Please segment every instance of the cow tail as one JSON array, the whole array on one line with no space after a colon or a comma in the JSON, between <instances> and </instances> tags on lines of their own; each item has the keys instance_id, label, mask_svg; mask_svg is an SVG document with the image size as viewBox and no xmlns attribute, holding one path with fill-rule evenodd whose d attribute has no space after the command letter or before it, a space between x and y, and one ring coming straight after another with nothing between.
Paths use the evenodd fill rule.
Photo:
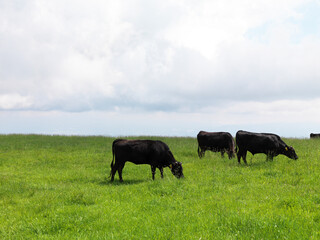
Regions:
<instances>
[{"instance_id":1,"label":"cow tail","mask_svg":"<svg viewBox=\"0 0 320 240\"><path fill-rule=\"evenodd\" d=\"M115 142L113 142L112 147L112 152L113 158L112 159L111 166L110 164L111 169L109 177L110 178L112 174L112 170L114 166L114 158L115 160L114 148Z\"/></svg>"},{"instance_id":2,"label":"cow tail","mask_svg":"<svg viewBox=\"0 0 320 240\"><path fill-rule=\"evenodd\" d=\"M239 144L240 141L239 138L240 140L239 135L239 130L236 134L234 141L235 139L235 147L236 153L238 153L240 149Z\"/></svg>"},{"instance_id":3,"label":"cow tail","mask_svg":"<svg viewBox=\"0 0 320 240\"><path fill-rule=\"evenodd\" d=\"M198 144L198 151L197 149L198 153L199 158L200 156L200 150L199 152L200 146Z\"/></svg>"},{"instance_id":4,"label":"cow tail","mask_svg":"<svg viewBox=\"0 0 320 240\"><path fill-rule=\"evenodd\" d=\"M112 154L113 156L111 164L111 168L113 168L114 164L114 158L115 160L114 153L114 148L112 146Z\"/></svg>"}]
</instances>

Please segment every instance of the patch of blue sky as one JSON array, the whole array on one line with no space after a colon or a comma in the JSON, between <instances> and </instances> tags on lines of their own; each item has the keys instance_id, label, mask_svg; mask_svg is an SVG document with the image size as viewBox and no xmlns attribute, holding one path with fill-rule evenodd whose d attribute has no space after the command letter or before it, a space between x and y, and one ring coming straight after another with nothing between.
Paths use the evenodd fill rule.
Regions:
<instances>
[{"instance_id":1,"label":"patch of blue sky","mask_svg":"<svg viewBox=\"0 0 320 240\"><path fill-rule=\"evenodd\" d=\"M291 19L287 20L294 24L298 27L298 29L292 37L292 41L295 42L299 42L304 38L310 36L317 37L315 38L320 38L320 1L313 1L309 3L302 6L298 9L297 10L298 13L302 15L302 17L300 18Z\"/></svg>"},{"instance_id":2,"label":"patch of blue sky","mask_svg":"<svg viewBox=\"0 0 320 240\"><path fill-rule=\"evenodd\" d=\"M290 32L290 39L291 43L297 43L301 42L304 38L309 37L313 37L320 38L320 1L312 1L303 5L296 9L298 17L291 17L284 20L282 24L292 28L293 30L292 25L295 30ZM245 37L250 40L266 44L269 42L271 36L269 34L274 26L275 27L280 23L270 20L256 27L250 29L246 32Z\"/></svg>"},{"instance_id":3,"label":"patch of blue sky","mask_svg":"<svg viewBox=\"0 0 320 240\"><path fill-rule=\"evenodd\" d=\"M250 40L251 40L266 44L267 42L268 44L268 38L267 33L269 29L272 25L272 23L273 22L269 21L264 23L263 24L256 27L250 29L245 33L245 37Z\"/></svg>"}]
</instances>

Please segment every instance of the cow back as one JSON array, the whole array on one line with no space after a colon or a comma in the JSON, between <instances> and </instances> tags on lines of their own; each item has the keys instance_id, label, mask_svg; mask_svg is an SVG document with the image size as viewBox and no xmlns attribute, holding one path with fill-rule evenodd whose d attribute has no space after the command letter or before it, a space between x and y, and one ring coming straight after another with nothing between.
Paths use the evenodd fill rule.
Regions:
<instances>
[{"instance_id":1,"label":"cow back","mask_svg":"<svg viewBox=\"0 0 320 240\"><path fill-rule=\"evenodd\" d=\"M320 138L320 134L316 133L311 133L310 136L310 138Z\"/></svg>"},{"instance_id":2,"label":"cow back","mask_svg":"<svg viewBox=\"0 0 320 240\"><path fill-rule=\"evenodd\" d=\"M251 152L252 154L259 153L267 153L271 151L276 151L280 146L283 142L278 135L266 133L257 133L247 132L241 130L237 132L236 137L236 143L239 149L247 150Z\"/></svg>"},{"instance_id":3,"label":"cow back","mask_svg":"<svg viewBox=\"0 0 320 240\"><path fill-rule=\"evenodd\" d=\"M210 132L200 131L197 136L197 138L199 146L210 147L212 147L218 149L225 149L234 148L234 142L233 138L231 134L227 132Z\"/></svg>"},{"instance_id":4,"label":"cow back","mask_svg":"<svg viewBox=\"0 0 320 240\"><path fill-rule=\"evenodd\" d=\"M114 143L114 149L115 155L118 161L123 162L127 161L132 162L136 164L149 164L157 166L165 165L167 166L173 161L172 159L173 157L167 145L161 141L147 140L121 140Z\"/></svg>"}]
</instances>

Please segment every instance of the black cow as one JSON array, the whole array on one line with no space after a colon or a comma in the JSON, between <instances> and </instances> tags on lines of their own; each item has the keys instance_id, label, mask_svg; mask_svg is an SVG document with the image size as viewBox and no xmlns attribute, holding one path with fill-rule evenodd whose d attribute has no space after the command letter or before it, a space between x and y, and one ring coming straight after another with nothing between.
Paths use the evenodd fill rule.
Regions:
<instances>
[{"instance_id":1,"label":"black cow","mask_svg":"<svg viewBox=\"0 0 320 240\"><path fill-rule=\"evenodd\" d=\"M263 153L267 155L267 161L270 160L272 161L275 156L282 154L292 159L297 160L298 158L293 147L286 145L278 135L269 133L256 133L248 132L240 130L236 134L236 142L238 150L237 155L239 164L242 156L244 163L247 164L246 157L247 151L251 152L253 155L259 153Z\"/></svg>"},{"instance_id":2,"label":"black cow","mask_svg":"<svg viewBox=\"0 0 320 240\"><path fill-rule=\"evenodd\" d=\"M205 151L208 150L215 152L221 152L221 155L223 158L224 152L227 152L229 159L233 158L235 155L235 145L234 140L231 134L227 132L210 132L200 131L197 136L198 144L198 154L199 158L201 158L205 155Z\"/></svg>"},{"instance_id":3,"label":"black cow","mask_svg":"<svg viewBox=\"0 0 320 240\"><path fill-rule=\"evenodd\" d=\"M310 138L320 138L320 134L316 133L318 134L312 133L310 134Z\"/></svg>"},{"instance_id":4,"label":"black cow","mask_svg":"<svg viewBox=\"0 0 320 240\"><path fill-rule=\"evenodd\" d=\"M161 141L145 140L133 140L115 139L112 145L113 159L111 163L111 181L113 181L116 171L118 171L120 181L123 181L122 176L122 170L124 166L127 161L131 162L135 164L147 164L151 165L152 174L152 178L154 181L154 177L156 168L160 170L161 174L161 178L163 178L163 168L168 166L175 177L179 178L184 177L183 172L182 164L176 161L172 153L167 145Z\"/></svg>"}]
</instances>

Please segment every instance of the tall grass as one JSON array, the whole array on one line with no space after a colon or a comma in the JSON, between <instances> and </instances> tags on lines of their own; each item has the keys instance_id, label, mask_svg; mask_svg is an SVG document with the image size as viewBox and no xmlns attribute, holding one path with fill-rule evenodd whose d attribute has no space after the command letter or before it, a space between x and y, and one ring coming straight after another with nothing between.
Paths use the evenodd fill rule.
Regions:
<instances>
[{"instance_id":1,"label":"tall grass","mask_svg":"<svg viewBox=\"0 0 320 240\"><path fill-rule=\"evenodd\" d=\"M197 141L193 138L143 137L150 139L158 139L167 143L177 160L183 163L185 179L176 179L166 167L163 180L156 172L156 179L152 182L150 166L127 163L123 171L124 183L120 183L117 174L114 183L109 182L112 137L79 137L28 135L0 135L0 239L320 239L320 141L305 139L285 139L285 142L294 147L299 158L296 162L282 155L275 157L273 162L266 162L266 156L261 154L253 156L248 154L248 166L238 164L236 159L221 158L220 154L207 152L205 158L199 159L197 155Z\"/></svg>"}]
</instances>

